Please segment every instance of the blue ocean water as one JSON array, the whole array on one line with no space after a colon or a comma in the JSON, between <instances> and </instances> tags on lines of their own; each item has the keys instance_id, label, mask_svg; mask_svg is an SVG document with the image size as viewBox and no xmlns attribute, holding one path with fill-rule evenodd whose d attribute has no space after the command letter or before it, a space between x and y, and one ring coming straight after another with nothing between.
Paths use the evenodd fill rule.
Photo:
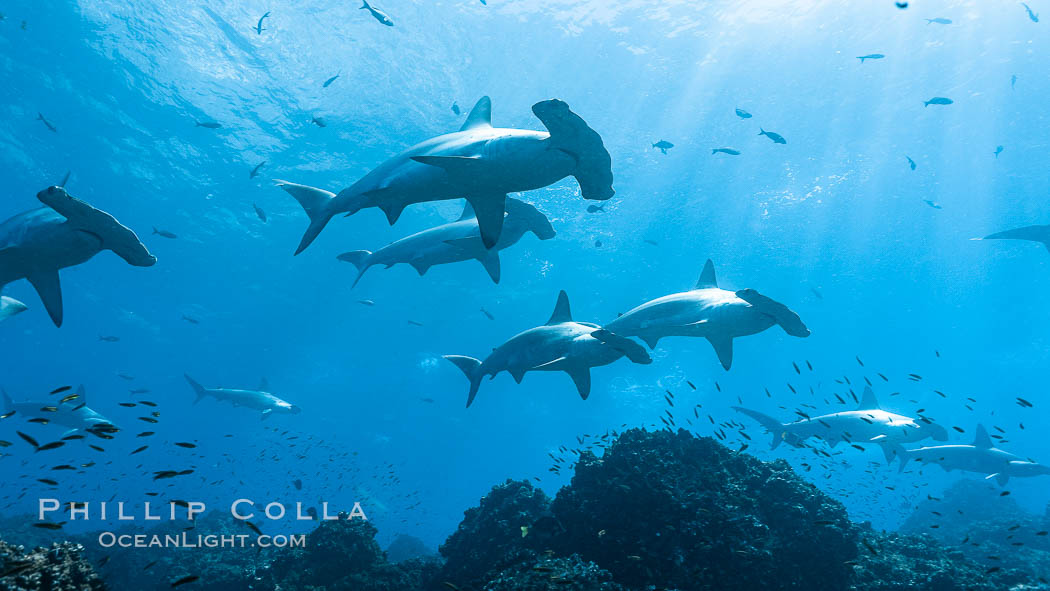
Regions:
<instances>
[{"instance_id":1,"label":"blue ocean water","mask_svg":"<svg viewBox=\"0 0 1050 591\"><path fill-rule=\"evenodd\" d=\"M902 11L889 2L732 2L563 0L384 2L395 27L384 27L351 2L6 2L0 5L0 169L5 170L1 218L38 206L35 193L72 172L65 188L134 229L159 260L155 268L132 268L110 252L62 273L66 323L56 330L29 284L15 281L3 291L31 308L0 325L1 383L15 400L45 400L57 386L85 384L90 406L121 426L125 434L103 454L73 444L44 456L21 444L15 430L61 435L57 428L0 422L0 438L16 442L0 460L5 514L32 513L41 495L71 500L142 499L150 492L222 506L237 498L364 505L385 539L406 532L438 545L491 485L507 478L531 478L552 495L569 477L551 474L548 452L625 425L662 427L665 389L700 416L681 409L678 424L711 435L726 421L748 422L729 407L747 405L789 422L803 403L835 411L836 379L872 377L878 396L892 409L934 417L959 442L971 442L977 423L1004 429L1010 452L1050 462L1042 394L1049 324L1039 298L1050 286L1047 253L1037 243L971 240L1000 230L1045 222L1048 36L1013 3L919 2ZM378 246L458 217L462 201L412 205L392 228L375 208L334 220L308 251L292 257L308 218L272 178L340 191L386 159L421 140L458 129L471 104L490 95L497 126L543 130L530 106L559 97L600 133L612 157L616 194L601 213L589 213L573 178L519 195L549 216L558 237L542 242L530 235L502 254L502 281L494 285L476 261L437 267L421 277L409 266L371 270L353 290L354 269L335 255ZM727 373L703 339L667 338L646 367L622 361L593 371L593 394L583 402L563 373L530 373L520 386L505 374L483 384L476 403L465 409L467 382L442 354L482 356L511 336L547 320L560 289L569 293L574 319L603 323L651 298L691 288L709 257L724 288L755 288L796 310L814 333L805 340L775 329L736 341L733 369ZM829 461L787 446L768 451L766 436L749 423L750 451L765 459L784 458L861 519L892 529L917 501L966 475L887 468L878 447L839 450ZM270 418L208 400L195 405L184 372L208 386L254 388L262 377L303 414ZM1040 513L1047 500L1045 478L1012 480L1013 496ZM56 488L39 483L53 464L98 461L93 472L63 476ZM160 424L139 423L146 409L118 404L143 398L159 403ZM192 468L195 475L157 484L155 470ZM156 431L145 452L129 434ZM758 135L760 128L784 135L783 146ZM675 144L665 155L651 146L662 139ZM937 95L955 101L945 106L922 104ZM710 153L730 145L740 156ZM729 429L733 449L746 441ZM264 32L252 29L267 10Z\"/></svg>"}]
</instances>

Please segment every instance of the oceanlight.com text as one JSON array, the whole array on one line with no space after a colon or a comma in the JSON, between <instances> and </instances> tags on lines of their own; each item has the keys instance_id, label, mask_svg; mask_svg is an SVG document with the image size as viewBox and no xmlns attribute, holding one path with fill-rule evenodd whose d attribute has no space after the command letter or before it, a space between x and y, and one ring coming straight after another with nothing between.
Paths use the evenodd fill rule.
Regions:
<instances>
[{"instance_id":1,"label":"oceanlight.com text","mask_svg":"<svg viewBox=\"0 0 1050 591\"><path fill-rule=\"evenodd\" d=\"M140 534L117 534L113 532L101 532L98 537L98 542L101 547L108 548L116 547L125 548L241 548L250 547L269 548L306 547L306 535L254 535L242 534L216 535L190 534L186 532L172 535Z\"/></svg>"}]
</instances>

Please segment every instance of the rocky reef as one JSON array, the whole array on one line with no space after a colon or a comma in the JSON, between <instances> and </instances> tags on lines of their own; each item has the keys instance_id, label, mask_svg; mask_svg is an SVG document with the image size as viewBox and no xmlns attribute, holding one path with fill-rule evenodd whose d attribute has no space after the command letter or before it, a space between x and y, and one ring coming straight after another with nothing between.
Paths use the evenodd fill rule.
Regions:
<instances>
[{"instance_id":1,"label":"rocky reef","mask_svg":"<svg viewBox=\"0 0 1050 591\"><path fill-rule=\"evenodd\" d=\"M892 591L903 590L926 591L982 591L1040 589L1045 587L1033 584L1031 573L994 567L988 568L965 558L961 552L941 545L928 536L908 536L890 533L869 532L864 532L863 541L866 551L855 564L850 587L850 591Z\"/></svg>"},{"instance_id":2,"label":"rocky reef","mask_svg":"<svg viewBox=\"0 0 1050 591\"><path fill-rule=\"evenodd\" d=\"M698 438L683 430L676 433L634 430L624 433L600 459L585 452L578 463L571 485L560 490L550 509L566 531L555 543L561 554L574 550L612 572L619 582L634 587L663 586L681 589L737 589L778 588L843 589L851 576L847 562L857 555L856 536L842 506L796 475L785 462L764 463L753 457L731 451L709 438Z\"/></svg>"},{"instance_id":3,"label":"rocky reef","mask_svg":"<svg viewBox=\"0 0 1050 591\"><path fill-rule=\"evenodd\" d=\"M1012 569L1031 573L1044 583L1050 578L1050 509L1042 515L1036 515L1022 508L1002 489L982 480L960 480L947 490L941 498L929 497L922 502L900 528L901 533L926 535L944 545L952 547L968 559L989 569Z\"/></svg>"},{"instance_id":4,"label":"rocky reef","mask_svg":"<svg viewBox=\"0 0 1050 591\"><path fill-rule=\"evenodd\" d=\"M433 557L418 539L400 538L385 553L376 541L376 526L360 519L323 522L307 536L306 547L260 552L254 549L186 552L177 557L115 556L102 572L112 590L168 588L171 579L147 575L149 559L165 572L186 568L201 576L192 588L221 590L402 591L642 591L785 590L830 591L974 591L1046 589L1040 576L1047 563L1046 517L1031 516L1005 500L962 521L958 516L988 500L980 485L960 484L942 499L931 499L904 526L919 535L878 532L849 520L843 506L800 477L784 462L764 462L688 432L629 430L616 437L600 456L581 450L571 482L552 498L526 481L509 480L496 486L471 509ZM62 589L101 589L98 579L71 548L64 545L56 573ZM44 588L2 577L0 590ZM198 523L198 529L244 529L242 523ZM46 560L47 550L38 550L34 561Z\"/></svg>"},{"instance_id":5,"label":"rocky reef","mask_svg":"<svg viewBox=\"0 0 1050 591\"><path fill-rule=\"evenodd\" d=\"M92 567L83 557L83 547L73 543L56 543L46 548L40 547L27 552L24 547L11 545L0 541L0 591L100 591L107 589L101 578L97 575Z\"/></svg>"},{"instance_id":6,"label":"rocky reef","mask_svg":"<svg viewBox=\"0 0 1050 591\"><path fill-rule=\"evenodd\" d=\"M425 558L435 556L435 553L420 539L410 535L404 534L398 534L388 546L386 550L387 559L391 562L397 563L416 558Z\"/></svg>"},{"instance_id":7,"label":"rocky reef","mask_svg":"<svg viewBox=\"0 0 1050 591\"><path fill-rule=\"evenodd\" d=\"M279 554L262 575L257 589L313 589L333 591L396 591L422 588L424 581L432 576L437 569L436 564L420 559L413 559L394 564L389 562L375 539L378 530L369 521L345 520L326 521L308 535L305 547Z\"/></svg>"}]
</instances>

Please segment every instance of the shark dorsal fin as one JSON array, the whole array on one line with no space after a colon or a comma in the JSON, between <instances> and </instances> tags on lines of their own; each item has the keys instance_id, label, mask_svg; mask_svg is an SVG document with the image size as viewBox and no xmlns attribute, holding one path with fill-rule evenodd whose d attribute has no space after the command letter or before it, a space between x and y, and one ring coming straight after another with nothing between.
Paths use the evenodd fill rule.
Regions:
<instances>
[{"instance_id":1,"label":"shark dorsal fin","mask_svg":"<svg viewBox=\"0 0 1050 591\"><path fill-rule=\"evenodd\" d=\"M874 410L881 409L874 393L870 386L865 386L860 403L856 410Z\"/></svg>"},{"instance_id":2,"label":"shark dorsal fin","mask_svg":"<svg viewBox=\"0 0 1050 591\"><path fill-rule=\"evenodd\" d=\"M475 105L472 109L463 125L459 131L465 131L478 128L491 128L491 99L487 96L483 96Z\"/></svg>"},{"instance_id":3,"label":"shark dorsal fin","mask_svg":"<svg viewBox=\"0 0 1050 591\"><path fill-rule=\"evenodd\" d=\"M269 385L268 381L266 377L262 377L258 387L258 391L263 392L269 392Z\"/></svg>"},{"instance_id":4,"label":"shark dorsal fin","mask_svg":"<svg viewBox=\"0 0 1050 591\"><path fill-rule=\"evenodd\" d=\"M463 211L461 215L457 221L467 220L475 217L475 212L472 206L469 201L465 203Z\"/></svg>"},{"instance_id":5,"label":"shark dorsal fin","mask_svg":"<svg viewBox=\"0 0 1050 591\"><path fill-rule=\"evenodd\" d=\"M980 424L977 425L976 433L973 445L978 448L987 449L992 447L992 443L986 429Z\"/></svg>"},{"instance_id":6,"label":"shark dorsal fin","mask_svg":"<svg viewBox=\"0 0 1050 591\"><path fill-rule=\"evenodd\" d=\"M85 388L83 384L82 384L77 387L76 393L79 397L80 404L87 404L86 396L86 392Z\"/></svg>"},{"instance_id":7,"label":"shark dorsal fin","mask_svg":"<svg viewBox=\"0 0 1050 591\"><path fill-rule=\"evenodd\" d=\"M712 260L708 259L704 266L700 277L694 288L695 289L700 289L717 288L716 276Z\"/></svg>"},{"instance_id":8,"label":"shark dorsal fin","mask_svg":"<svg viewBox=\"0 0 1050 591\"><path fill-rule=\"evenodd\" d=\"M566 292L563 289L559 294L555 308L551 316L546 325L552 325L567 322L571 322L572 320L569 302Z\"/></svg>"}]
</instances>

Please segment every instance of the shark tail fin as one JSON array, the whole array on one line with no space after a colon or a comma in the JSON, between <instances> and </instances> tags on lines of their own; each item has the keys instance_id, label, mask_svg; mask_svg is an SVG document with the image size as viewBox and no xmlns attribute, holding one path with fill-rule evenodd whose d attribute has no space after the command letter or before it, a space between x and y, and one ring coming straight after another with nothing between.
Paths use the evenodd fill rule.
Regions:
<instances>
[{"instance_id":1,"label":"shark tail fin","mask_svg":"<svg viewBox=\"0 0 1050 591\"><path fill-rule=\"evenodd\" d=\"M543 123L550 133L550 139L553 147L562 151L571 156L576 162L576 167L572 174L580 185L582 196L589 200L609 200L615 193L612 187L613 179L610 154L605 147L601 136L576 114L562 100L552 99L537 103L532 107L533 112Z\"/></svg>"},{"instance_id":2,"label":"shark tail fin","mask_svg":"<svg viewBox=\"0 0 1050 591\"><path fill-rule=\"evenodd\" d=\"M370 7L367 1L368 0L363 0L363 5L358 9L369 9Z\"/></svg>"},{"instance_id":3,"label":"shark tail fin","mask_svg":"<svg viewBox=\"0 0 1050 591\"><path fill-rule=\"evenodd\" d=\"M329 206L336 195L326 190L275 179L276 184L297 200L309 217L310 223L295 253L297 255L307 248L317 237L334 215Z\"/></svg>"},{"instance_id":4,"label":"shark tail fin","mask_svg":"<svg viewBox=\"0 0 1050 591\"><path fill-rule=\"evenodd\" d=\"M204 387L199 383L189 376L184 373L184 377L189 384L193 389L196 395L194 402L195 405L197 403L206 396L206 391Z\"/></svg>"},{"instance_id":5,"label":"shark tail fin","mask_svg":"<svg viewBox=\"0 0 1050 591\"><path fill-rule=\"evenodd\" d=\"M367 250L357 250L344 253L337 256L337 260L352 263L359 272L352 286L356 287L362 276L372 264L370 259L373 253Z\"/></svg>"},{"instance_id":6,"label":"shark tail fin","mask_svg":"<svg viewBox=\"0 0 1050 591\"><path fill-rule=\"evenodd\" d=\"M470 382L470 387L466 407L470 406L474 400L478 391L482 377L481 370L481 361L472 357L456 355L445 355L443 358L451 362L463 372Z\"/></svg>"},{"instance_id":7,"label":"shark tail fin","mask_svg":"<svg viewBox=\"0 0 1050 591\"><path fill-rule=\"evenodd\" d=\"M772 417L760 412L749 409L734 406L733 409L746 415L757 421L773 435L771 445L771 449L776 449L782 441L786 438L787 432L783 424Z\"/></svg>"}]
</instances>

